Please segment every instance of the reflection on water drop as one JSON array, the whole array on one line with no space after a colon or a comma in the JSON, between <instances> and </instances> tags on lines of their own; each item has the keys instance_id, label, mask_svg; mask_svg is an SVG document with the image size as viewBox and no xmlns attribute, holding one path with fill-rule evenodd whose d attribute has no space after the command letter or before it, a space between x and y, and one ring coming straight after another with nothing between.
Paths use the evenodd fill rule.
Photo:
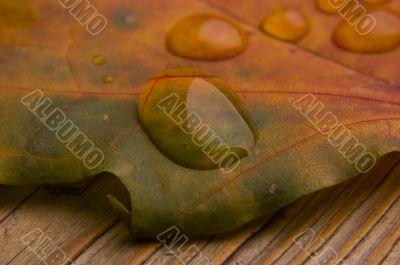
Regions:
<instances>
[{"instance_id":1,"label":"reflection on water drop","mask_svg":"<svg viewBox=\"0 0 400 265\"><path fill-rule=\"evenodd\" d=\"M111 84L114 80L113 77L109 76L104 76L102 79L103 82L107 84Z\"/></svg>"},{"instance_id":2,"label":"reflection on water drop","mask_svg":"<svg viewBox=\"0 0 400 265\"><path fill-rule=\"evenodd\" d=\"M376 26L369 34L361 35L358 25L355 27L343 20L336 28L333 34L333 42L339 47L352 52L363 53L377 53L389 51L394 49L400 45L400 18L395 15L388 12L380 11L374 11L369 14L376 19Z\"/></svg>"},{"instance_id":3,"label":"reflection on water drop","mask_svg":"<svg viewBox=\"0 0 400 265\"><path fill-rule=\"evenodd\" d=\"M104 64L106 61L105 57L104 57L100 55L94 55L92 58L92 63L98 65Z\"/></svg>"},{"instance_id":4,"label":"reflection on water drop","mask_svg":"<svg viewBox=\"0 0 400 265\"><path fill-rule=\"evenodd\" d=\"M288 41L294 42L299 40L305 36L310 30L310 26L308 21L303 14L298 11L293 9L284 8L280 8L272 11L264 18L261 25L261 29L265 32L277 38Z\"/></svg>"},{"instance_id":5,"label":"reflection on water drop","mask_svg":"<svg viewBox=\"0 0 400 265\"><path fill-rule=\"evenodd\" d=\"M150 138L160 151L172 160L183 166L196 169L213 169L217 168L232 169L232 165L238 165L240 158L247 156L257 140L257 133L248 115L236 94L221 80L197 68L189 67L178 67L161 72L150 80L145 86L139 98L138 113L142 125Z\"/></svg>"},{"instance_id":6,"label":"reflection on water drop","mask_svg":"<svg viewBox=\"0 0 400 265\"><path fill-rule=\"evenodd\" d=\"M342 5L338 3L341 2L342 1L322 0L316 0L316 5L320 11L330 14L338 14L338 8L335 7L340 6ZM331 4L331 2L336 3L338 4L335 5Z\"/></svg>"},{"instance_id":7,"label":"reflection on water drop","mask_svg":"<svg viewBox=\"0 0 400 265\"><path fill-rule=\"evenodd\" d=\"M176 55L187 58L201 60L221 60L233 57L241 53L247 48L248 42L248 38L246 32L236 23L218 15L204 14L194 14L179 20L172 27L169 31L167 37L167 47L170 52Z\"/></svg>"},{"instance_id":8,"label":"reflection on water drop","mask_svg":"<svg viewBox=\"0 0 400 265\"><path fill-rule=\"evenodd\" d=\"M27 27L31 26L36 22L36 18L32 9L27 3L27 1L21 0L0 0L0 27Z\"/></svg>"}]
</instances>

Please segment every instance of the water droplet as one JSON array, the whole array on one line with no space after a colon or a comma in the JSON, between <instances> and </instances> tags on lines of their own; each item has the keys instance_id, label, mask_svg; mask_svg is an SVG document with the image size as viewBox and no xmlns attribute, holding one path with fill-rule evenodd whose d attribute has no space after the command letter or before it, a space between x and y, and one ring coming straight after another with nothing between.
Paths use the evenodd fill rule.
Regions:
<instances>
[{"instance_id":1,"label":"water droplet","mask_svg":"<svg viewBox=\"0 0 400 265\"><path fill-rule=\"evenodd\" d=\"M92 58L92 63L98 65L104 64L106 61L105 57L104 57L100 55L94 55Z\"/></svg>"},{"instance_id":2,"label":"water droplet","mask_svg":"<svg viewBox=\"0 0 400 265\"><path fill-rule=\"evenodd\" d=\"M287 8L279 8L270 12L263 20L261 26L262 30L267 33L277 38L288 41L294 42L299 40L305 36L309 31L310 27L309 23L307 19L303 14L296 10Z\"/></svg>"},{"instance_id":3,"label":"water droplet","mask_svg":"<svg viewBox=\"0 0 400 265\"><path fill-rule=\"evenodd\" d=\"M113 77L109 76L104 76L102 79L103 82L109 84L113 82L114 81Z\"/></svg>"},{"instance_id":4,"label":"water droplet","mask_svg":"<svg viewBox=\"0 0 400 265\"><path fill-rule=\"evenodd\" d=\"M187 58L201 60L221 60L231 58L243 52L248 47L248 38L246 32L236 23L224 17L218 15L202 14L196 14L183 18L176 22L168 32L167 41L167 48L173 54Z\"/></svg>"},{"instance_id":5,"label":"water droplet","mask_svg":"<svg viewBox=\"0 0 400 265\"><path fill-rule=\"evenodd\" d=\"M338 8L334 7L336 6L332 4L331 3L332 0L316 0L316 5L318 8L320 10L325 13L332 14L338 14ZM335 5L338 6L342 6L339 3Z\"/></svg>"},{"instance_id":6,"label":"water droplet","mask_svg":"<svg viewBox=\"0 0 400 265\"><path fill-rule=\"evenodd\" d=\"M217 168L228 169L240 162L240 158L247 156L257 140L257 133L239 98L229 86L221 80L202 70L191 67L179 67L163 71L148 81L140 95L138 109L138 114L142 125L153 142L158 148L163 153L170 159L183 166L196 169L213 169ZM231 135L237 136L232 139Z\"/></svg>"},{"instance_id":7,"label":"water droplet","mask_svg":"<svg viewBox=\"0 0 400 265\"><path fill-rule=\"evenodd\" d=\"M136 28L138 25L138 20L137 16L133 12L128 9L120 9L116 11L114 18L115 23L121 28L130 29Z\"/></svg>"},{"instance_id":8,"label":"water droplet","mask_svg":"<svg viewBox=\"0 0 400 265\"><path fill-rule=\"evenodd\" d=\"M400 18L393 14L382 11L374 11L370 12L370 16L376 20L376 27L371 29L373 30L368 33L366 30L366 22L361 21L354 26L351 25L345 21L338 24L333 34L333 41L339 47L352 52L363 53L377 53L389 51L399 46L400 42Z\"/></svg>"}]
</instances>

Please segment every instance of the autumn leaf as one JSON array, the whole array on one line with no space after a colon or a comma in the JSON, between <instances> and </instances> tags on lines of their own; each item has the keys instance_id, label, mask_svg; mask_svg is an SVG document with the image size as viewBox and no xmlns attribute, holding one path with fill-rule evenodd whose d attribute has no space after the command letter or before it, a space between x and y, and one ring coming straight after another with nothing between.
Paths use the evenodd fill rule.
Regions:
<instances>
[{"instance_id":1,"label":"autumn leaf","mask_svg":"<svg viewBox=\"0 0 400 265\"><path fill-rule=\"evenodd\" d=\"M110 172L123 182L130 194L131 210L127 209L115 199L110 197L113 207L130 229L135 238L153 238L171 226L181 227L188 235L199 236L220 233L232 230L265 213L283 206L306 194L334 185L370 169L373 161L389 153L400 150L400 88L358 73L335 63L316 56L292 45L269 38L254 28L245 26L250 38L248 50L236 57L222 62L206 62L186 60L168 53L164 44L168 26L189 13L217 12L203 2L171 1L134 2L126 0L112 1L99 0L91 2L108 20L108 26L100 35L92 36L56 1L39 0L35 6L24 6L24 13L33 14L29 22L13 27L14 16L7 21L0 20L0 124L0 184L17 185L32 183L60 183L76 181L102 172ZM258 133L258 137L252 152L240 160L240 166L228 174L219 169L199 170L181 166L164 155L152 142L139 122L137 105L139 95L146 82L158 72L176 66L198 67L225 81L241 99ZM81 138L68 141L68 131L59 129L67 123ZM336 134L330 133L340 127L348 140L331 141Z\"/></svg>"},{"instance_id":2,"label":"autumn leaf","mask_svg":"<svg viewBox=\"0 0 400 265\"><path fill-rule=\"evenodd\" d=\"M399 68L397 63L400 59L399 41L400 37L400 0L382 1L358 1L354 0L346 1L312 0L306 2L302 0L277 0L263 1L253 0L247 1L233 0L204 0L227 13L237 16L245 22L258 27L264 16L273 10L280 7L289 7L302 13L309 21L311 26L308 34L300 41L296 45L304 48L321 56L338 62L353 69L385 81L389 83L399 85L400 81ZM346 19L351 21L350 25L359 26L368 19L362 19L367 16L372 17L376 22L376 26L371 33L382 37L374 40L373 36L368 42L371 43L376 42L381 43L382 47L392 42L396 43L394 48L385 52L367 53L353 53L339 47L333 41L335 30L341 22L346 22ZM332 9L331 3L335 3L340 7L336 10ZM381 16L385 14L392 17ZM375 11L379 12L378 16Z\"/></svg>"}]
</instances>

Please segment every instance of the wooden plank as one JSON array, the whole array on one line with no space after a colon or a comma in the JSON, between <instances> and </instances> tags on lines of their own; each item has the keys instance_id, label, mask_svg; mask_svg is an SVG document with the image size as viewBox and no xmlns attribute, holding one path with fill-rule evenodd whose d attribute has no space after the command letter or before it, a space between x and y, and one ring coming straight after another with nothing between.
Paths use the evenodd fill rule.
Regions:
<instances>
[{"instance_id":1,"label":"wooden plank","mask_svg":"<svg viewBox=\"0 0 400 265\"><path fill-rule=\"evenodd\" d=\"M167 249L165 246L161 248L155 253L144 263L145 265L158 264L181 265L182 263L187 264L198 264L200 259L206 260L213 264L221 264L228 257L242 244L251 236L262 228L266 220L267 220L274 215L271 213L252 222L241 229L224 235L220 235L209 239L210 240L191 240L181 249L174 248L173 250ZM195 246L201 251L189 259L185 259L186 255L184 254L186 250L190 248L190 246Z\"/></svg>"},{"instance_id":2,"label":"wooden plank","mask_svg":"<svg viewBox=\"0 0 400 265\"><path fill-rule=\"evenodd\" d=\"M5 250L0 253L0 264L11 264L40 264L44 261L39 258L38 253L46 252L50 253L52 249L59 248L68 258L72 258L81 252L98 236L103 233L117 221L117 217L112 211L105 196L107 194L114 194L127 203L127 193L124 186L112 176L108 175L103 177L79 196L73 195L57 195L50 193L47 189L42 188L17 209L1 223L0 244L0 249ZM37 246L37 249L30 249L29 244L24 243L25 238L31 238L29 235L35 236L34 231L41 231L45 237L49 239L46 244L50 247L46 249L44 241L42 246ZM37 240L44 239L37 235Z\"/></svg>"},{"instance_id":3,"label":"wooden plank","mask_svg":"<svg viewBox=\"0 0 400 265\"><path fill-rule=\"evenodd\" d=\"M400 195L400 178L398 177L400 172L400 167L397 167L379 186L372 191L365 200L359 198L359 195L356 195L361 204L354 207L347 205L331 220L332 224L321 232L321 237L325 238L324 246L318 246L317 251L320 251L328 246L334 249L338 256L350 264L363 264L365 258L368 257L368 249L376 247L379 243L385 239L385 235L388 231L382 234L376 229L372 230L383 217L398 222L399 218L399 212L394 210L398 207L398 198ZM384 249L379 249L381 257L385 255ZM312 263L308 256L306 265ZM390 231L391 227L389 224L384 227ZM363 241L361 249L357 245ZM368 241L366 237L369 232L370 236ZM346 210L351 208L351 212ZM334 230L330 229L336 226ZM393 205L396 201L396 206Z\"/></svg>"},{"instance_id":4,"label":"wooden plank","mask_svg":"<svg viewBox=\"0 0 400 265\"><path fill-rule=\"evenodd\" d=\"M386 202L394 202L390 205L382 204L387 207L387 212L381 213L379 210L383 208L381 205L370 215L368 220L359 229L348 241L347 248L342 247L338 253L339 256L346 254L345 258L348 263L351 264L355 262L363 262L367 264L379 264L386 257L381 254L384 253L389 253L398 239L400 235L400 210L399 190L400 186L398 186L396 192L392 192L389 197L397 197L394 201L393 198L386 198ZM366 234L363 230L370 221L372 224ZM354 236L359 236L359 239L355 239Z\"/></svg>"},{"instance_id":5,"label":"wooden plank","mask_svg":"<svg viewBox=\"0 0 400 265\"><path fill-rule=\"evenodd\" d=\"M134 243L126 228L122 223L119 223L96 240L87 250L75 260L75 265L112 265L117 264L126 265L141 264L153 254L160 246L160 244L156 242L146 242Z\"/></svg>"},{"instance_id":6,"label":"wooden plank","mask_svg":"<svg viewBox=\"0 0 400 265\"><path fill-rule=\"evenodd\" d=\"M5 219L20 205L31 195L38 189L38 186L28 186L12 187L8 186L0 185L0 223Z\"/></svg>"},{"instance_id":7,"label":"wooden plank","mask_svg":"<svg viewBox=\"0 0 400 265\"><path fill-rule=\"evenodd\" d=\"M275 262L279 264L284 264L290 260L296 264L302 263L298 260L292 261L293 257L300 259L300 257L307 258L307 254L300 248L293 241L296 236L310 229L315 233L314 238L318 237L327 238L328 234L325 232L333 230L340 224L340 219L345 219L363 200L367 198L382 181L383 176L391 171L394 163L393 158L388 158L373 172L367 175L317 193L313 200L302 211L303 214L296 216L288 227L276 236L272 236L277 230L273 227L283 222L280 220L276 220L251 240L245 243L227 262L227 264L234 264L237 262L241 262L245 264L267 264ZM306 249L309 253L313 253L320 244L320 240L316 240L314 244ZM278 262L282 259L282 263Z\"/></svg>"},{"instance_id":8,"label":"wooden plank","mask_svg":"<svg viewBox=\"0 0 400 265\"><path fill-rule=\"evenodd\" d=\"M383 259L379 265L384 265L399 264L400 262L400 237L398 237L396 243L391 247L390 252L385 255Z\"/></svg>"}]
</instances>

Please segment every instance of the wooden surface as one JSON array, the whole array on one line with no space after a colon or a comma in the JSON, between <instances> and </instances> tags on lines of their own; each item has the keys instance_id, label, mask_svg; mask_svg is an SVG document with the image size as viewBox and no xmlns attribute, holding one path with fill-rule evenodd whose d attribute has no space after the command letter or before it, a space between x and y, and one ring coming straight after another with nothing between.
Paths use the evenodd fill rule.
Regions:
<instances>
[{"instance_id":1,"label":"wooden surface","mask_svg":"<svg viewBox=\"0 0 400 265\"><path fill-rule=\"evenodd\" d=\"M399 162L399 154L386 157L374 171L331 188L306 196L286 207L265 216L230 234L191 242L185 245L182 250L170 249L158 242L132 242L126 229L109 207L105 197L106 194L113 194L120 197L125 191L122 185L111 176L103 176L88 184L87 189L79 195L50 193L48 188L41 186L10 187L0 186L0 264L24 265L29 264L62 264L41 259L37 251L45 251L48 246L59 249L76 264L82 265L175 264L182 264L179 254L193 244L202 251L185 264L196 264L196 257L201 255L214 264L230 264L234 265L257 264L346 264L383 264L387 265L400 264L400 167ZM47 239L47 243L33 250L23 240L33 231L41 231ZM223 12L218 7L214 7L216 12ZM328 254L333 254L330 259L325 259Z\"/></svg>"},{"instance_id":2,"label":"wooden surface","mask_svg":"<svg viewBox=\"0 0 400 265\"><path fill-rule=\"evenodd\" d=\"M193 243L201 250L201 255L214 264L230 264L234 265L255 264L313 264L320 259L318 264L335 264L334 257L327 263L323 263L324 253L336 253L338 258L344 260L344 264L400 264L400 175L399 154L386 157L374 171L341 184L309 195L230 234L202 240L192 241L183 247L187 248ZM105 201L105 194L111 193L117 196L123 192L123 186L110 176L103 176L92 183L89 188L80 195L56 194L52 193L45 187L0 187L0 250L0 264L24 265L29 264L46 264L23 242L24 236L39 228L52 241L51 245L60 249L78 265L159 264L182 264L176 255L178 250L169 249L156 241L150 242L132 242L126 229L117 219ZM35 250L44 250L45 246L41 245ZM185 264L196 264L190 261Z\"/></svg>"}]
</instances>

